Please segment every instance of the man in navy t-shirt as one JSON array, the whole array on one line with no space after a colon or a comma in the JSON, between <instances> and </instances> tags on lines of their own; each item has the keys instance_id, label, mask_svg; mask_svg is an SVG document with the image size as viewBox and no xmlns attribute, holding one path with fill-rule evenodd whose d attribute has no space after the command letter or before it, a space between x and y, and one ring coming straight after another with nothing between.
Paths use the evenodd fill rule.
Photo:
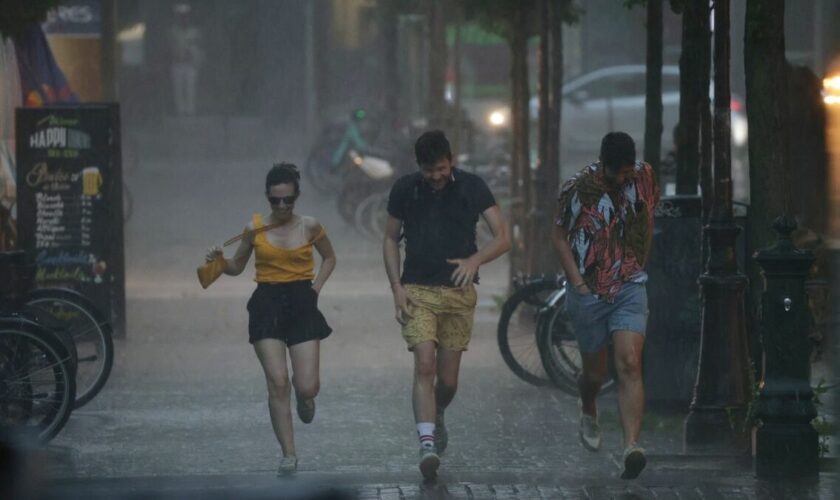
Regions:
<instances>
[{"instance_id":1,"label":"man in navy t-shirt","mask_svg":"<svg viewBox=\"0 0 840 500\"><path fill-rule=\"evenodd\" d=\"M419 171L400 177L390 192L383 250L386 270L391 284L397 318L409 350L414 354L413 404L420 445L420 469L425 479L434 479L440 462L439 455L447 446L448 437L444 423L444 411L455 395L462 352L466 350L470 341L476 298L474 284L478 284L478 270L480 266L497 258L510 249L509 231L495 199L484 181L476 175L456 169L453 164L449 142L441 130L423 133L414 146ZM476 244L476 225L481 215L486 219L495 238L480 251ZM400 275L400 240L405 239L405 261Z\"/></svg>"}]
</instances>

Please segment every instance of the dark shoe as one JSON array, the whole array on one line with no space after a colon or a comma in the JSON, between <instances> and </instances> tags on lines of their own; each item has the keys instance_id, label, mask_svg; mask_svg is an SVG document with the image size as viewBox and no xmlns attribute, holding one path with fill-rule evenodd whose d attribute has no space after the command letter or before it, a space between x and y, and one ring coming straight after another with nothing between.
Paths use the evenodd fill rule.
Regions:
<instances>
[{"instance_id":1,"label":"dark shoe","mask_svg":"<svg viewBox=\"0 0 840 500\"><path fill-rule=\"evenodd\" d=\"M443 412L436 415L434 436L436 449L439 454L441 454L446 450L448 443L448 432L445 425Z\"/></svg>"},{"instance_id":2,"label":"dark shoe","mask_svg":"<svg viewBox=\"0 0 840 500\"><path fill-rule=\"evenodd\" d=\"M440 459L434 448L420 447L420 459L419 468L425 481L431 481L436 478L438 469L440 464Z\"/></svg>"},{"instance_id":3,"label":"dark shoe","mask_svg":"<svg viewBox=\"0 0 840 500\"><path fill-rule=\"evenodd\" d=\"M302 422L306 424L311 423L314 418L315 414L315 399L297 399L297 412L299 417Z\"/></svg>"},{"instance_id":4,"label":"dark shoe","mask_svg":"<svg viewBox=\"0 0 840 500\"><path fill-rule=\"evenodd\" d=\"M621 479L634 479L638 477L646 465L645 450L637 445L633 443L624 450L624 470L621 475Z\"/></svg>"}]
</instances>

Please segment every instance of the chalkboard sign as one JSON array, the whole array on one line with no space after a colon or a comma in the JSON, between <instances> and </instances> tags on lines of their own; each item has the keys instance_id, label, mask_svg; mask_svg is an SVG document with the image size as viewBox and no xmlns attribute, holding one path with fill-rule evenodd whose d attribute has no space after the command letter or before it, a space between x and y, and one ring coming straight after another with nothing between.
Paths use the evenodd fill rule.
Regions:
<instances>
[{"instance_id":1,"label":"chalkboard sign","mask_svg":"<svg viewBox=\"0 0 840 500\"><path fill-rule=\"evenodd\" d=\"M38 108L21 108L16 110L17 210L19 244L35 265L35 287L67 287L78 291L94 302L111 321L115 334L120 335L125 332L125 311L122 202L119 131L119 110L117 104L103 104Z\"/></svg>"}]
</instances>

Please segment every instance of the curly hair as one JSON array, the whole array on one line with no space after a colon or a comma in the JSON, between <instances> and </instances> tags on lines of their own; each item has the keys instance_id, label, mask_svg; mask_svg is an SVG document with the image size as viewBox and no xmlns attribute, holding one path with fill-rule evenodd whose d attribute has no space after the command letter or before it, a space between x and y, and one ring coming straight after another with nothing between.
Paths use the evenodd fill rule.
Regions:
<instances>
[{"instance_id":1,"label":"curly hair","mask_svg":"<svg viewBox=\"0 0 840 500\"><path fill-rule=\"evenodd\" d=\"M301 177L297 166L291 163L281 162L283 163L274 164L268 173L266 178L265 185L266 193L268 193L271 187L278 184L294 184L296 194L300 193L300 179Z\"/></svg>"}]
</instances>

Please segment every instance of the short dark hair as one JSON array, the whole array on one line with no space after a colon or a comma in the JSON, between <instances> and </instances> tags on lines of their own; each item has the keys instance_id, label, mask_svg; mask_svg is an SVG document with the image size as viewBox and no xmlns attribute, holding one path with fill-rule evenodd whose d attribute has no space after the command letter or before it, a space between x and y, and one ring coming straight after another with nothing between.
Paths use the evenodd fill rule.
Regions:
<instances>
[{"instance_id":1,"label":"short dark hair","mask_svg":"<svg viewBox=\"0 0 840 500\"><path fill-rule=\"evenodd\" d=\"M297 167L291 163L279 163L273 165L266 177L265 185L266 193L268 193L271 187L278 184L294 184L296 194L299 194L300 190L300 174Z\"/></svg>"},{"instance_id":2,"label":"short dark hair","mask_svg":"<svg viewBox=\"0 0 840 500\"><path fill-rule=\"evenodd\" d=\"M432 165L444 158L452 159L450 144L443 131L437 130L432 130L424 133L418 138L415 144L415 154L418 165Z\"/></svg>"},{"instance_id":3,"label":"short dark hair","mask_svg":"<svg viewBox=\"0 0 840 500\"><path fill-rule=\"evenodd\" d=\"M625 132L610 132L603 137L601 145L600 158L605 167L611 170L617 170L621 167L628 164L635 164L636 158L635 144L632 138Z\"/></svg>"}]
</instances>

